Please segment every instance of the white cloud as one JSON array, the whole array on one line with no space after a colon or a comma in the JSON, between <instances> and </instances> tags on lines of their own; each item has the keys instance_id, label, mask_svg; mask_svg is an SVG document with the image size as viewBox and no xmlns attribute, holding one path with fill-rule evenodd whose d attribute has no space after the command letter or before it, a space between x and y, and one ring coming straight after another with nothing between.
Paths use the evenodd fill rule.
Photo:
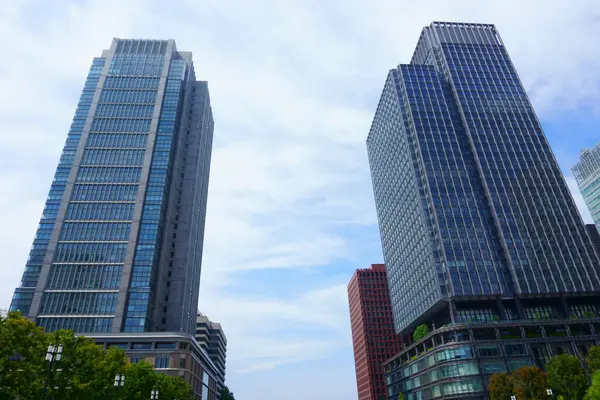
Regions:
<instances>
[{"instance_id":1,"label":"white cloud","mask_svg":"<svg viewBox=\"0 0 600 400\"><path fill-rule=\"evenodd\" d=\"M6 60L0 67L0 186L4 195L0 201L0 247L3 257L0 303L7 306L18 282L80 90L92 58L110 45L111 37L176 38L179 50L193 50L197 77L209 81L216 126L207 220L200 309L223 324L229 340L229 378L239 396L250 400L278 398L277 393L260 391L277 371L297 365L297 380L284 380L289 398L340 399L356 396L346 390L336 393L304 387L303 378L317 380L311 370L331 360L335 351L350 351L345 285L352 273L353 260L381 257L366 241L358 247L355 233L376 223L364 142L387 71L400 62L408 62L422 26L433 20L495 22L542 119L573 108L596 108L600 97L600 49L595 42L600 33L598 2L510 1L482 4L478 1L446 2L309 0L295 1L188 0L169 4L147 1L91 0L84 2L38 0L0 3L0 48ZM332 368L330 387L353 387L353 367L349 361ZM267 277L272 287L259 296L244 289ZM571 178L566 179L586 220L590 220ZM294 278L295 291L282 295L277 287ZM341 265L350 265L346 274L339 271Z\"/></svg>"}]
</instances>

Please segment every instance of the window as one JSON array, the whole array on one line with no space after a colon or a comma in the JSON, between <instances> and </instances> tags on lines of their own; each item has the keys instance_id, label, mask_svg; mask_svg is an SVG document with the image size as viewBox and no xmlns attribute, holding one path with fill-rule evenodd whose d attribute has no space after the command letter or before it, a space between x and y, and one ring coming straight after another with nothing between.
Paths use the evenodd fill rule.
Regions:
<instances>
[{"instance_id":1,"label":"window","mask_svg":"<svg viewBox=\"0 0 600 400\"><path fill-rule=\"evenodd\" d=\"M514 371L524 366L527 366L533 364L527 359L518 359L516 360L510 360L509 359L508 364L510 371Z\"/></svg>"},{"instance_id":2,"label":"window","mask_svg":"<svg viewBox=\"0 0 600 400\"><path fill-rule=\"evenodd\" d=\"M169 366L169 356L157 356L155 359L155 368L168 368Z\"/></svg>"},{"instance_id":3,"label":"window","mask_svg":"<svg viewBox=\"0 0 600 400\"><path fill-rule=\"evenodd\" d=\"M505 349L506 353L508 356L517 355L523 355L527 354L527 351L525 345L521 343L516 343L518 344L505 344Z\"/></svg>"},{"instance_id":4,"label":"window","mask_svg":"<svg viewBox=\"0 0 600 400\"><path fill-rule=\"evenodd\" d=\"M176 349L176 343L156 343L156 349Z\"/></svg>"},{"instance_id":5,"label":"window","mask_svg":"<svg viewBox=\"0 0 600 400\"><path fill-rule=\"evenodd\" d=\"M494 361L486 360L488 361L483 361L481 365L482 369L485 374L491 374L505 372L506 368L503 361Z\"/></svg>"},{"instance_id":6,"label":"window","mask_svg":"<svg viewBox=\"0 0 600 400\"><path fill-rule=\"evenodd\" d=\"M137 363L145 359L142 357L132 357L134 356L130 357L130 361L132 364Z\"/></svg>"},{"instance_id":7,"label":"window","mask_svg":"<svg viewBox=\"0 0 600 400\"><path fill-rule=\"evenodd\" d=\"M500 356L500 351L499 346L495 345L491 345L487 346L479 346L478 349L478 353L480 357L495 357Z\"/></svg>"}]
</instances>

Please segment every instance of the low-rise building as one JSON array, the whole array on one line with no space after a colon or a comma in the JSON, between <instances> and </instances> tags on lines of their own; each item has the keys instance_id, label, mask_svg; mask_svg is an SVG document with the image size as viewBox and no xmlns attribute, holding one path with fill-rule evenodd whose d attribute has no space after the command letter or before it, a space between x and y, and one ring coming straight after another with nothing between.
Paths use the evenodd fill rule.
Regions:
<instances>
[{"instance_id":1,"label":"low-rise building","mask_svg":"<svg viewBox=\"0 0 600 400\"><path fill-rule=\"evenodd\" d=\"M222 327L220 323L213 322L206 316L198 312L195 338L198 343L206 352L216 368L218 376L218 381L224 384L226 372L226 362L227 340ZM219 386L219 392L223 387Z\"/></svg>"},{"instance_id":2,"label":"low-rise building","mask_svg":"<svg viewBox=\"0 0 600 400\"><path fill-rule=\"evenodd\" d=\"M162 332L148 332L146 333L98 333L85 335L106 349L114 347L123 349L130 362L134 363L144 360L150 363L159 372L174 376L180 376L190 385L197 400L218 400L220 396L220 388L224 385L218 369L206 352L192 336L184 333Z\"/></svg>"}]
</instances>

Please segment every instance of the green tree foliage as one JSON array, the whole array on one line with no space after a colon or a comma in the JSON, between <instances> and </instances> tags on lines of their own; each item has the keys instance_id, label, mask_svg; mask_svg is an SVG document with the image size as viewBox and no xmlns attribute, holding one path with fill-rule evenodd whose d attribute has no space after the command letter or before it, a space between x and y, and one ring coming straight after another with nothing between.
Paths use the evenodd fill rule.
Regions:
<instances>
[{"instance_id":1,"label":"green tree foliage","mask_svg":"<svg viewBox=\"0 0 600 400\"><path fill-rule=\"evenodd\" d=\"M600 399L600 371L593 372L591 385L588 389L586 394L584 398L584 400L595 400Z\"/></svg>"},{"instance_id":2,"label":"green tree foliage","mask_svg":"<svg viewBox=\"0 0 600 400\"><path fill-rule=\"evenodd\" d=\"M45 374L44 360L49 339L40 328L16 312L0 317L0 398L9 400L16 399L32 399L38 397L43 387L43 378Z\"/></svg>"},{"instance_id":3,"label":"green tree foliage","mask_svg":"<svg viewBox=\"0 0 600 400\"><path fill-rule=\"evenodd\" d=\"M39 400L44 388L48 386L46 398L56 400L94 400L114 398L133 400L148 400L152 389L159 390L161 400L192 400L192 394L189 385L180 378L156 373L150 364L143 362L128 365L124 352L119 349L104 350L90 339L75 336L72 331L63 330L52 333L44 333L42 329L16 312L0 317L0 400ZM51 369L46 357L48 344L62 344L62 358L54 362ZM126 384L121 388L115 388L114 383L115 374L124 374Z\"/></svg>"},{"instance_id":4,"label":"green tree foliage","mask_svg":"<svg viewBox=\"0 0 600 400\"><path fill-rule=\"evenodd\" d=\"M511 400L511 396L514 395L514 387L510 375L503 373L492 375L490 379L489 388L491 400Z\"/></svg>"},{"instance_id":5,"label":"green tree foliage","mask_svg":"<svg viewBox=\"0 0 600 400\"><path fill-rule=\"evenodd\" d=\"M588 381L586 372L582 367L578 358L567 354L563 354L552 358L546 366L548 384L555 394L562 396L568 399L580 399L584 396L587 386Z\"/></svg>"},{"instance_id":6,"label":"green tree foliage","mask_svg":"<svg viewBox=\"0 0 600 400\"><path fill-rule=\"evenodd\" d=\"M236 400L232 391L231 393L227 386L224 386L221 392L221 396L220 399L223 400Z\"/></svg>"},{"instance_id":7,"label":"green tree foliage","mask_svg":"<svg viewBox=\"0 0 600 400\"><path fill-rule=\"evenodd\" d=\"M548 388L547 383L546 374L540 370L537 366L524 366L515 371L511 375L511 381L512 381L517 399L522 400L538 400L547 397L546 389Z\"/></svg>"},{"instance_id":8,"label":"green tree foliage","mask_svg":"<svg viewBox=\"0 0 600 400\"><path fill-rule=\"evenodd\" d=\"M425 324L423 324L418 326L415 330L413 334L413 339L415 342L421 339L426 336L429 332L429 327Z\"/></svg>"},{"instance_id":9,"label":"green tree foliage","mask_svg":"<svg viewBox=\"0 0 600 400\"><path fill-rule=\"evenodd\" d=\"M403 394L404 393L399 393L398 395L398 399L396 400L405 400L405 398Z\"/></svg>"},{"instance_id":10,"label":"green tree foliage","mask_svg":"<svg viewBox=\"0 0 600 400\"><path fill-rule=\"evenodd\" d=\"M130 365L126 372L125 384L121 394L123 399L132 400L145 400L150 399L152 389L154 389L158 379L151 365L145 361L141 361ZM161 400L164 394L160 393Z\"/></svg>"},{"instance_id":11,"label":"green tree foliage","mask_svg":"<svg viewBox=\"0 0 600 400\"><path fill-rule=\"evenodd\" d=\"M600 346L592 346L589 350L588 355L586 359L588 367L591 372L594 372L600 370Z\"/></svg>"},{"instance_id":12,"label":"green tree foliage","mask_svg":"<svg viewBox=\"0 0 600 400\"><path fill-rule=\"evenodd\" d=\"M159 398L162 400L193 400L194 398L190 387L181 377L173 377L163 374L158 374L157 378L156 387L159 391Z\"/></svg>"}]
</instances>

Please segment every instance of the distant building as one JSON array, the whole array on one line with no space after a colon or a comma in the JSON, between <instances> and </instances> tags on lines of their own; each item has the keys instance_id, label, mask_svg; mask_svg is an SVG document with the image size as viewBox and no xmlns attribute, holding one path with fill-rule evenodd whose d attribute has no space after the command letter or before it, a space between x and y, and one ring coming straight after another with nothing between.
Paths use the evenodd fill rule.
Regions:
<instances>
[{"instance_id":1,"label":"distant building","mask_svg":"<svg viewBox=\"0 0 600 400\"><path fill-rule=\"evenodd\" d=\"M572 168L572 171L586 204L598 229L600 230L600 142L591 149L582 149L579 162Z\"/></svg>"},{"instance_id":2,"label":"distant building","mask_svg":"<svg viewBox=\"0 0 600 400\"><path fill-rule=\"evenodd\" d=\"M600 234L596 225L594 224L586 224L586 228L591 239L599 256L600 256Z\"/></svg>"},{"instance_id":3,"label":"distant building","mask_svg":"<svg viewBox=\"0 0 600 400\"><path fill-rule=\"evenodd\" d=\"M220 323L216 323L209 320L209 318L201 313L198 313L196 323L196 331L195 336L198 343L206 352L216 367L218 379L219 382L224 384L226 372L226 361L227 339ZM222 388L222 385L219 386L219 392Z\"/></svg>"},{"instance_id":4,"label":"distant building","mask_svg":"<svg viewBox=\"0 0 600 400\"><path fill-rule=\"evenodd\" d=\"M386 397L385 374L383 367L383 362L400 351L399 337L394 333L392 316L388 291L385 264L373 264L370 269L358 269L353 276L348 286L348 292L354 353L358 394L358 400L378 400Z\"/></svg>"}]
</instances>

